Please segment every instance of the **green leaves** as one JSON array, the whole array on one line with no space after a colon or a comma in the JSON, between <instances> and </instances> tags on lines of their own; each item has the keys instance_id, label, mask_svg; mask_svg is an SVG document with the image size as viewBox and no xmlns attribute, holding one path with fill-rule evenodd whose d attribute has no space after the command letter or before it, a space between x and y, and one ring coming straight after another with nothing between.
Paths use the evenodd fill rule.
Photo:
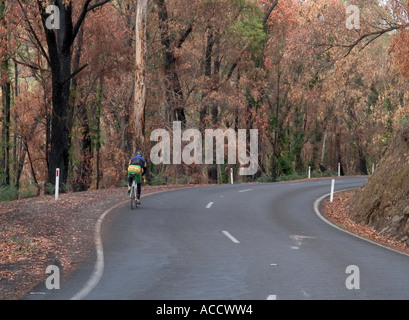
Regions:
<instances>
[{"instance_id":1,"label":"green leaves","mask_svg":"<svg viewBox=\"0 0 409 320\"><path fill-rule=\"evenodd\" d=\"M245 1L240 1L240 6L241 4L239 19L230 26L229 30L236 41L248 47L251 53L254 54L260 51L262 47L262 45L266 38L266 35L263 24L263 15L260 9L253 4Z\"/></svg>"}]
</instances>

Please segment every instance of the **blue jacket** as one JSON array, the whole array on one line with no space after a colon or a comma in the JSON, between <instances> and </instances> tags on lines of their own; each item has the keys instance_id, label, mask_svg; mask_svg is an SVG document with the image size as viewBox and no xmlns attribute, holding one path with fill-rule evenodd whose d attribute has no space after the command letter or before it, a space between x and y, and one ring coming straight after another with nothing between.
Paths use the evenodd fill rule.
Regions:
<instances>
[{"instance_id":1,"label":"blue jacket","mask_svg":"<svg viewBox=\"0 0 409 320\"><path fill-rule=\"evenodd\" d=\"M141 156L135 156L131 158L129 162L129 165L139 165L142 169L143 170L142 175L144 175L145 174L147 169L146 160Z\"/></svg>"}]
</instances>

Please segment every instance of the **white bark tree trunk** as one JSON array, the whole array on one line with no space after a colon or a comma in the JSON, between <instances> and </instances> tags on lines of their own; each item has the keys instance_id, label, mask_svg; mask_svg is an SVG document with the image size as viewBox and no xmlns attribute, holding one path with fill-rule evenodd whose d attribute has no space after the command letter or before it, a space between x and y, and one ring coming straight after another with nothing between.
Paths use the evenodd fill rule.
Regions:
<instances>
[{"instance_id":1,"label":"white bark tree trunk","mask_svg":"<svg viewBox=\"0 0 409 320\"><path fill-rule=\"evenodd\" d=\"M145 116L146 94L146 84L145 80L146 74L146 31L147 9L147 0L137 0L136 21L136 37L135 54L136 58L135 83L135 95L133 113L132 117L134 122L133 124L135 141L134 139L133 143L134 152L137 149L143 149L145 137L144 138L145 130Z\"/></svg>"}]
</instances>

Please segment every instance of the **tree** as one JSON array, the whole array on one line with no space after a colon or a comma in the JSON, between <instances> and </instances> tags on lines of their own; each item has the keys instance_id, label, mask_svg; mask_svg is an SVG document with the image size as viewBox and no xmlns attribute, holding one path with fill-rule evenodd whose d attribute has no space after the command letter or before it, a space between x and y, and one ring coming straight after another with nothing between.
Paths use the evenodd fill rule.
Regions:
<instances>
[{"instance_id":1,"label":"tree","mask_svg":"<svg viewBox=\"0 0 409 320\"><path fill-rule=\"evenodd\" d=\"M11 84L9 76L9 65L10 55L8 42L9 32L6 23L6 4L4 0L0 2L0 46L3 48L0 51L1 55L0 66L0 70L1 74L0 79L2 95L2 111L3 115L2 128L2 137L0 145L1 147L1 160L0 162L1 166L0 171L3 175L0 185L10 185L10 144L11 104Z\"/></svg>"},{"instance_id":2,"label":"tree","mask_svg":"<svg viewBox=\"0 0 409 320\"><path fill-rule=\"evenodd\" d=\"M136 41L135 48L135 88L134 92L135 96L134 101L133 116L131 122L134 123L133 129L134 127L135 132L133 149L143 149L145 140L145 118L146 96L146 34L147 12L147 0L138 0L136 11L136 18L135 37Z\"/></svg>"},{"instance_id":3,"label":"tree","mask_svg":"<svg viewBox=\"0 0 409 320\"><path fill-rule=\"evenodd\" d=\"M148 155L148 144L146 138L154 128L168 128L172 121L182 121L182 128L259 129L259 171L249 179L278 179L281 175L305 173L307 167L335 170L339 161L346 173L359 173L378 160L384 146L399 126L408 122L407 77L407 62L406 1L387 1L388 7L379 6L371 0L362 0L360 30L347 30L345 24L347 3L336 0L299 1L257 0L202 0L106 1L42 1L2 0L5 5L5 18L0 25L0 48L4 71L1 75L3 100L0 115L1 152L0 159L3 174L8 164L13 163L9 176L24 188L30 183L54 183L52 176L57 166L62 170L63 182L74 191L119 185L126 175L126 166L130 153L140 148ZM151 172L168 181L225 182L231 165L210 164L183 166L153 166ZM46 5L53 3L60 15L60 28L46 28L52 20ZM15 141L12 158L5 153L10 141ZM10 108L5 98L10 95ZM396 27L392 35L386 31Z\"/></svg>"},{"instance_id":4,"label":"tree","mask_svg":"<svg viewBox=\"0 0 409 320\"><path fill-rule=\"evenodd\" d=\"M92 0L84 0L77 19L74 21L72 1L57 0L53 4L59 9L55 14L59 14L60 28L50 28L48 20L47 5L45 1L41 0L37 0L38 11L41 17L42 24L47 46L42 43L33 26L28 16L27 9L27 5L23 4L20 0L17 0L22 11L31 33L48 63L51 70L52 80L52 103L51 126L50 147L49 156L48 179L49 184L55 181L56 168L60 168L61 176L61 183L66 184L68 176L69 147L69 140L70 130L68 120L68 115L72 107L70 104L70 87L71 79L84 69L86 65L80 67L76 70L71 70L72 62L72 47L80 29L89 12L109 2L110 0L101 1L91 4Z\"/></svg>"}]
</instances>

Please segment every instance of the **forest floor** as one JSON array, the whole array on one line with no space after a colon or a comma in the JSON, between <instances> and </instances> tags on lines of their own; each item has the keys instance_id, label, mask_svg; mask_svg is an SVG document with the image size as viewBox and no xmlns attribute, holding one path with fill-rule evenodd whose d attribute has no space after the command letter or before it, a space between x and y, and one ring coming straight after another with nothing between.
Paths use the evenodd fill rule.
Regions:
<instances>
[{"instance_id":1,"label":"forest floor","mask_svg":"<svg viewBox=\"0 0 409 320\"><path fill-rule=\"evenodd\" d=\"M63 276L68 274L84 261L95 248L94 239L94 230L96 222L103 212L117 204L129 202L125 188L103 190L61 194L59 200L55 201L53 196L45 196L14 201L7 203L0 203L0 300L18 300L30 293L34 286L47 278L46 269L48 265L58 265ZM354 223L349 217L348 201L354 191L349 191L335 194L332 204L326 199L322 204L322 212L330 221L344 229L405 253L409 253L409 249L401 243L390 238L381 236L372 228ZM144 186L143 195L189 187L196 187L202 185L173 185L169 186ZM108 222L113 220L115 215L111 214L105 218Z\"/></svg>"}]
</instances>

